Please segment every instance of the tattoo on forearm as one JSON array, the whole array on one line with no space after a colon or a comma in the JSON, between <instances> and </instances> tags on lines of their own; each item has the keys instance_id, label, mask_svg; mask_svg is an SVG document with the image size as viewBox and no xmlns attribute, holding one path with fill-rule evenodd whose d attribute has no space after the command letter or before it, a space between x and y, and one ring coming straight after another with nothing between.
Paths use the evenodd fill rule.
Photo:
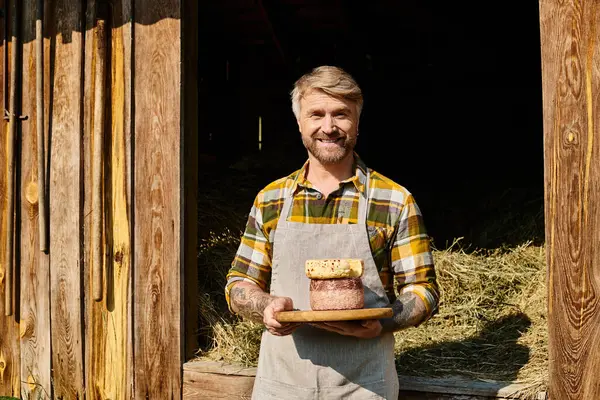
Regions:
<instances>
[{"instance_id":1,"label":"tattoo on forearm","mask_svg":"<svg viewBox=\"0 0 600 400\"><path fill-rule=\"evenodd\" d=\"M391 305L394 312L394 314L392 318L381 320L384 331L392 332L414 326L421 322L426 315L426 307L422 300L416 294L408 292L402 295Z\"/></svg>"},{"instance_id":2,"label":"tattoo on forearm","mask_svg":"<svg viewBox=\"0 0 600 400\"><path fill-rule=\"evenodd\" d=\"M263 314L265 307L271 302L272 297L259 288L240 287L237 285L231 288L230 297L233 310L245 318L256 322L263 323Z\"/></svg>"}]
</instances>

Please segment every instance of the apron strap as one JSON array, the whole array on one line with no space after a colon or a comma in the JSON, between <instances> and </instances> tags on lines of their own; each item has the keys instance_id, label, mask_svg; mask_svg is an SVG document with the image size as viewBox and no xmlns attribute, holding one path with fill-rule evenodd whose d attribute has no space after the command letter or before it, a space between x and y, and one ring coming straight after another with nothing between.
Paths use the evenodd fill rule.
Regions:
<instances>
[{"instance_id":1,"label":"apron strap","mask_svg":"<svg viewBox=\"0 0 600 400\"><path fill-rule=\"evenodd\" d=\"M361 223L367 224L368 205L369 193L370 170L367 167L366 179L365 177L364 193L362 196L359 192L358 214L357 216L359 225ZM294 188L295 188L300 174L298 174L294 180L291 187L288 191L285 196L283 207L280 214L279 221L287 221L289 214L293 204Z\"/></svg>"}]
</instances>

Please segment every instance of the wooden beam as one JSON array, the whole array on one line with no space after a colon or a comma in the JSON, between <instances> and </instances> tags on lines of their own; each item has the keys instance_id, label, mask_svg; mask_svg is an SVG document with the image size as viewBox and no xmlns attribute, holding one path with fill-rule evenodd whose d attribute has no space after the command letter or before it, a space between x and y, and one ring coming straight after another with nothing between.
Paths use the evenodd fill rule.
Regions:
<instances>
[{"instance_id":1,"label":"wooden beam","mask_svg":"<svg viewBox=\"0 0 600 400\"><path fill-rule=\"evenodd\" d=\"M83 360L82 267L81 239L82 233L81 196L82 175L81 171L82 135L82 75L83 69L82 2L78 0L49 0L46 5L48 34L51 39L50 47L45 51L48 61L47 92L51 99L49 114L49 178L49 194L50 246L51 313L52 377L54 397L67 399L84 398Z\"/></svg>"},{"instance_id":2,"label":"wooden beam","mask_svg":"<svg viewBox=\"0 0 600 400\"><path fill-rule=\"evenodd\" d=\"M219 362L203 361L192 361L184 364L184 399L208 398L231 399L229 400L250 398L257 369ZM400 375L399 380L401 391L399 399L458 400L512 398L518 393L528 388L527 384L504 382L485 382L470 380L461 377L439 378L430 378ZM539 393L538 398L545 399L545 393Z\"/></svg>"},{"instance_id":3,"label":"wooden beam","mask_svg":"<svg viewBox=\"0 0 600 400\"><path fill-rule=\"evenodd\" d=\"M135 57L134 64L134 100L135 106L134 129L134 197L134 317L134 346L135 364L134 381L135 399L177 399L181 397L183 353L182 276L182 224L181 220L182 196L181 99L181 0L164 0L159 2L142 0L135 0L134 6L135 14L134 41Z\"/></svg>"},{"instance_id":4,"label":"wooden beam","mask_svg":"<svg viewBox=\"0 0 600 400\"><path fill-rule=\"evenodd\" d=\"M106 52L108 80L105 84L106 96L103 104L95 103L96 85L101 84L92 73L85 73L84 120L84 148L85 182L91 182L92 148L96 110L102 107L105 115L105 152L102 162L103 188L102 192L103 210L101 215L104 231L101 249L101 263L104 283L100 302L86 296L86 389L87 399L131 399L133 392L133 374L132 275L132 258L131 237L132 225L131 176L132 64L132 0L114 0L109 12L105 9L107 44ZM98 0L87 0L85 71L94 71L97 60L95 35ZM85 277L91 277L90 261L93 256L91 211L93 207L91 188L86 186L84 206L85 224L84 241ZM91 293L91 279L85 279L86 293Z\"/></svg>"},{"instance_id":5,"label":"wooden beam","mask_svg":"<svg viewBox=\"0 0 600 400\"><path fill-rule=\"evenodd\" d=\"M5 248L7 228L7 201L6 197L7 189L7 176L6 172L7 154L7 148L6 144L8 125L3 113L0 119L0 133L1 137L0 144L0 175L0 296L0 396L20 396L20 360L18 315L4 316L5 304L6 272L7 263ZM6 18L0 18L0 32L4 37ZM3 54L6 47L10 50L10 37L6 38L3 43ZM0 0L0 7L4 8L9 0ZM6 86L2 85L2 98L6 92ZM3 76L3 80L5 83L9 76Z\"/></svg>"},{"instance_id":6,"label":"wooden beam","mask_svg":"<svg viewBox=\"0 0 600 400\"><path fill-rule=\"evenodd\" d=\"M600 167L600 136L598 130L600 111L600 9L597 1L560 0L540 0L540 18L544 123L545 189L546 240L548 269L548 287L550 384L549 397L555 399L600 399L600 284Z\"/></svg>"},{"instance_id":7,"label":"wooden beam","mask_svg":"<svg viewBox=\"0 0 600 400\"><path fill-rule=\"evenodd\" d=\"M21 271L20 290L20 331L21 365L22 397L30 399L45 398L51 393L50 283L49 256L40 250L39 217L42 210L39 195L41 186L38 171L38 124L37 89L38 61L36 51L36 41L23 41L23 86L23 110L28 114L28 119L22 122L20 178L19 186L21 190L20 213L20 267ZM36 37L37 0L24 0L22 8L23 12L22 26L23 38ZM47 96L41 107L43 113L48 107L48 100ZM45 147L45 134L42 138ZM42 162L47 158L43 156Z\"/></svg>"}]
</instances>

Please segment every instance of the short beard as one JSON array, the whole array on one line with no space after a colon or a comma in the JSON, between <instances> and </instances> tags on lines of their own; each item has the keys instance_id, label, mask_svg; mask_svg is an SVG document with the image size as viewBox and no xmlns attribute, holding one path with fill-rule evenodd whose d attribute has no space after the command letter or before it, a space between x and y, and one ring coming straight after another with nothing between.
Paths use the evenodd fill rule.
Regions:
<instances>
[{"instance_id":1,"label":"short beard","mask_svg":"<svg viewBox=\"0 0 600 400\"><path fill-rule=\"evenodd\" d=\"M317 139L312 138L306 138L302 135L302 140L305 147L311 155L323 165L327 165L338 164L348 156L348 154L352 154L356 143L356 137L345 136L343 141L340 147L334 151L330 152L319 148Z\"/></svg>"}]
</instances>

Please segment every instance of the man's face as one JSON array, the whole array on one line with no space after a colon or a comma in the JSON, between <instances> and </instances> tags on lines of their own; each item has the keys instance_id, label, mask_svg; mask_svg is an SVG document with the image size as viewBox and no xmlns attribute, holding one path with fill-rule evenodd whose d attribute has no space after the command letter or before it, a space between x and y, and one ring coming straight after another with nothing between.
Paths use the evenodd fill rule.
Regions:
<instances>
[{"instance_id":1,"label":"man's face","mask_svg":"<svg viewBox=\"0 0 600 400\"><path fill-rule=\"evenodd\" d=\"M349 101L332 97L320 91L314 90L307 93L300 101L300 115L297 122L301 133L303 143L311 155L324 165L339 163L352 153L356 143L359 119L356 105Z\"/></svg>"}]
</instances>

